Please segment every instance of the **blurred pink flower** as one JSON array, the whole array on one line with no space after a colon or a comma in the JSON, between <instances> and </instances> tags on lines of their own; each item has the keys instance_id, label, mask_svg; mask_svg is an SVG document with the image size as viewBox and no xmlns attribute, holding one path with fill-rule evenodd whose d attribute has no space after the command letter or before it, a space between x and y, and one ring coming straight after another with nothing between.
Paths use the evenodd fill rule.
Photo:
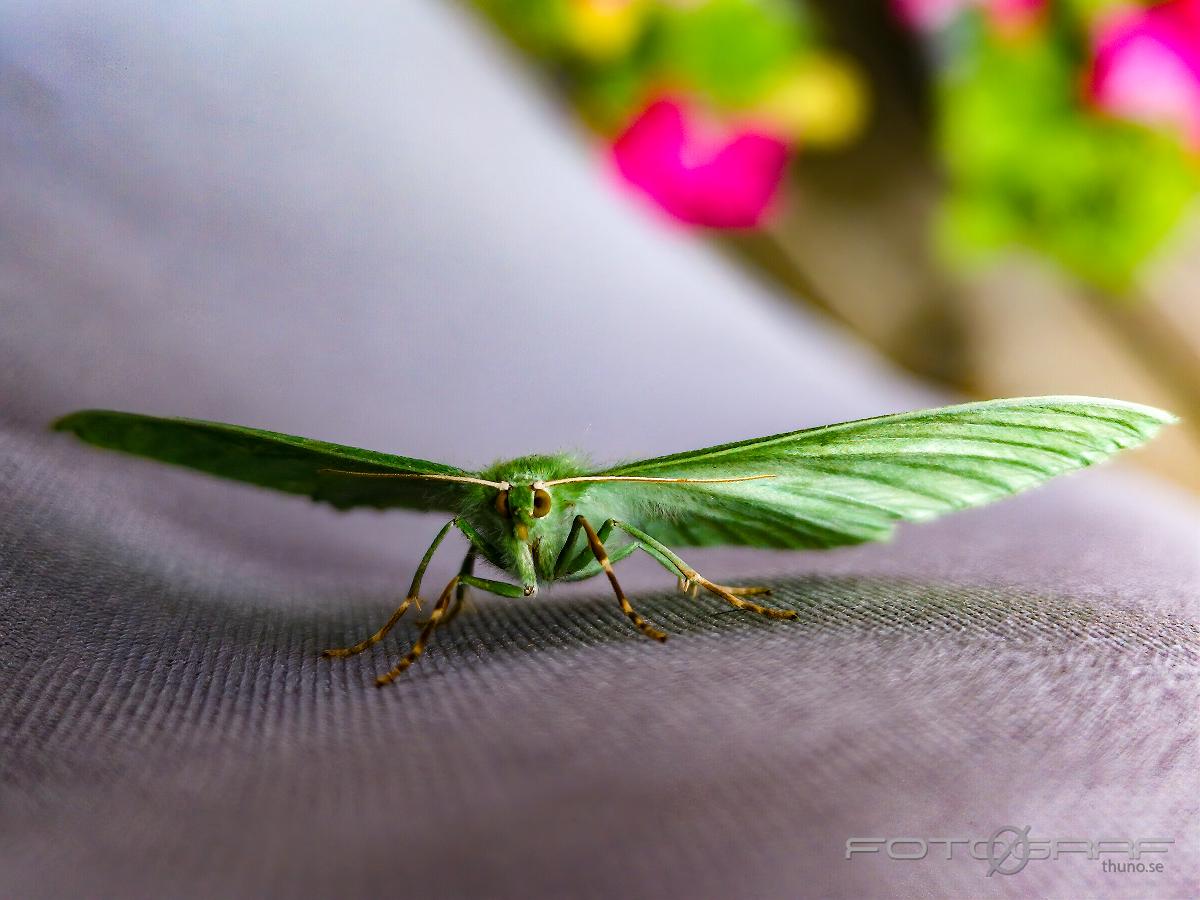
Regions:
<instances>
[{"instance_id":1,"label":"blurred pink flower","mask_svg":"<svg viewBox=\"0 0 1200 900\"><path fill-rule=\"evenodd\" d=\"M622 177L654 200L661 208L677 220L690 224L718 228L747 228L759 225L778 189L789 154L788 144L776 137L750 127L726 125L707 119L699 110L672 99L658 99L645 108L613 142L612 151L615 164Z\"/></svg>"},{"instance_id":2,"label":"blurred pink flower","mask_svg":"<svg viewBox=\"0 0 1200 900\"><path fill-rule=\"evenodd\" d=\"M1100 22L1094 37L1094 59L1089 79L1089 93L1098 107L1111 115L1154 126L1166 127L1178 132L1190 146L1200 152L1200 0L1170 0L1154 6L1122 8Z\"/></svg>"},{"instance_id":3,"label":"blurred pink flower","mask_svg":"<svg viewBox=\"0 0 1200 900\"><path fill-rule=\"evenodd\" d=\"M1005 36L1019 35L1041 21L1048 0L891 0L893 12L903 22L915 30L923 32L933 32L949 26L961 12L972 7L984 9L990 22Z\"/></svg>"}]
</instances>

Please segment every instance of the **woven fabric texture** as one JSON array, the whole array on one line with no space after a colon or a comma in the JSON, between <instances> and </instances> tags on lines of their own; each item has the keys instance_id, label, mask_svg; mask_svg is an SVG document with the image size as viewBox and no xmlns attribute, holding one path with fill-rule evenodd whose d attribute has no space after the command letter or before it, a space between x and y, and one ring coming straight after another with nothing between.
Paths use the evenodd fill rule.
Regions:
<instances>
[{"instance_id":1,"label":"woven fabric texture","mask_svg":"<svg viewBox=\"0 0 1200 900\"><path fill-rule=\"evenodd\" d=\"M1198 890L1200 509L1177 491L1115 464L992 507L902 531L893 543L813 555L711 549L684 557L719 580L767 581L798 622L767 622L678 594L652 561L629 559L619 570L640 612L674 636L662 647L636 634L599 580L520 601L477 598L402 681L383 691L370 686L415 634L411 621L372 652L342 663L317 659L319 649L360 638L390 612L440 521L432 516L349 514L78 446L44 429L49 418L88 405L217 418L474 466L510 454L567 446L613 461L944 401L822 325L793 311L693 239L664 230L597 176L594 161L519 67L465 12L422 1L349 11L335 4L155 8L113 1L93 7L37 5L8 13L0 57L0 398L0 895L18 897L488 896L767 897L1194 897ZM1001 876L967 854L913 861L844 856L850 837L986 838L1008 824L1045 838L1172 838L1162 874L1117 875L1078 854ZM448 540L426 583L449 579L464 548Z\"/></svg>"}]
</instances>

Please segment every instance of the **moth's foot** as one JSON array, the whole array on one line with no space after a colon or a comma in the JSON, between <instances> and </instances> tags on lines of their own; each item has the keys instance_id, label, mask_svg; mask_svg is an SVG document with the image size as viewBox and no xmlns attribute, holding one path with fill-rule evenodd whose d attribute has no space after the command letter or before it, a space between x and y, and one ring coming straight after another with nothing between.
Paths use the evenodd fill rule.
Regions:
<instances>
[{"instance_id":1,"label":"moth's foot","mask_svg":"<svg viewBox=\"0 0 1200 900\"><path fill-rule=\"evenodd\" d=\"M645 636L661 643L665 643L668 639L669 635L665 632L653 626L636 614L629 617L633 623L639 630Z\"/></svg>"},{"instance_id":2,"label":"moth's foot","mask_svg":"<svg viewBox=\"0 0 1200 900\"><path fill-rule=\"evenodd\" d=\"M748 586L742 587L722 585L715 585L715 586L732 595L741 597L746 596L761 596L772 594L772 589L765 586Z\"/></svg>"},{"instance_id":3,"label":"moth's foot","mask_svg":"<svg viewBox=\"0 0 1200 900\"><path fill-rule=\"evenodd\" d=\"M736 608L761 615L769 618L781 620L788 620L797 618L797 612L790 610L783 610L765 606L742 599L738 596L725 590L717 590L716 593ZM714 584L714 588L721 587Z\"/></svg>"},{"instance_id":4,"label":"moth's foot","mask_svg":"<svg viewBox=\"0 0 1200 900\"><path fill-rule=\"evenodd\" d=\"M689 571L686 577L691 583L698 584L736 608L775 619L788 620L797 618L796 611L775 609L742 599L743 596L761 595L770 593L770 589L765 587L747 587L741 588L724 586L711 582L693 571Z\"/></svg>"},{"instance_id":5,"label":"moth's foot","mask_svg":"<svg viewBox=\"0 0 1200 900\"><path fill-rule=\"evenodd\" d=\"M637 626L645 636L664 644L668 639L669 635L665 632L658 629L648 624L644 622Z\"/></svg>"},{"instance_id":6,"label":"moth's foot","mask_svg":"<svg viewBox=\"0 0 1200 900\"><path fill-rule=\"evenodd\" d=\"M760 596L772 594L772 589L765 586L732 586L710 583L713 588L730 595L739 597L748 596ZM695 599L698 595L700 588L705 584L705 579L696 579L680 576L677 579L677 587L679 591Z\"/></svg>"},{"instance_id":7,"label":"moth's foot","mask_svg":"<svg viewBox=\"0 0 1200 900\"><path fill-rule=\"evenodd\" d=\"M667 642L668 634L652 625L635 611L624 594L620 593L617 598L622 611L642 634L661 643Z\"/></svg>"},{"instance_id":8,"label":"moth's foot","mask_svg":"<svg viewBox=\"0 0 1200 900\"><path fill-rule=\"evenodd\" d=\"M378 676L375 680L375 687L381 688L391 683L403 673L403 668L397 667L397 668L383 675Z\"/></svg>"},{"instance_id":9,"label":"moth's foot","mask_svg":"<svg viewBox=\"0 0 1200 900\"><path fill-rule=\"evenodd\" d=\"M419 600L414 597L406 597L389 619L381 628L369 637L348 647L327 649L321 652L321 658L344 658L358 654L366 650L383 639L392 628L406 612L410 605L416 602L419 609Z\"/></svg>"},{"instance_id":10,"label":"moth's foot","mask_svg":"<svg viewBox=\"0 0 1200 900\"><path fill-rule=\"evenodd\" d=\"M386 673L377 677L375 681L376 688L382 687L391 683L401 675L420 658L424 651L426 642L440 617L440 610L436 607L430 618L432 624L427 624L420 635L406 655L399 663Z\"/></svg>"},{"instance_id":11,"label":"moth's foot","mask_svg":"<svg viewBox=\"0 0 1200 900\"><path fill-rule=\"evenodd\" d=\"M368 649L383 638L378 632L366 639L348 647L324 649L321 653L321 657L329 659L340 658L345 658L356 655Z\"/></svg>"},{"instance_id":12,"label":"moth's foot","mask_svg":"<svg viewBox=\"0 0 1200 900\"><path fill-rule=\"evenodd\" d=\"M793 620L798 617L798 613L792 610L784 610L762 606L757 604L746 604L742 608L770 618L781 620Z\"/></svg>"},{"instance_id":13,"label":"moth's foot","mask_svg":"<svg viewBox=\"0 0 1200 900\"><path fill-rule=\"evenodd\" d=\"M422 654L424 647L423 643L419 639L402 660L394 667L383 675L378 676L375 680L375 687L381 687L386 686L403 674Z\"/></svg>"},{"instance_id":14,"label":"moth's foot","mask_svg":"<svg viewBox=\"0 0 1200 900\"><path fill-rule=\"evenodd\" d=\"M421 657L436 628L446 619L452 594L456 585L462 576L460 575L451 580L440 596L429 617L425 622L419 635L401 661L389 671L375 679L376 687L382 687L392 682L402 674Z\"/></svg>"}]
</instances>

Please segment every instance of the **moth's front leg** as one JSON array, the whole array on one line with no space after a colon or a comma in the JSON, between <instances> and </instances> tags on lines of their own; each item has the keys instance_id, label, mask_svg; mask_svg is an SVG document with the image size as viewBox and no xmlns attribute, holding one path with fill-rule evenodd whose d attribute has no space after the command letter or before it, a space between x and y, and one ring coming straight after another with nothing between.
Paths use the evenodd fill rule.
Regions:
<instances>
[{"instance_id":1,"label":"moth's front leg","mask_svg":"<svg viewBox=\"0 0 1200 900\"><path fill-rule=\"evenodd\" d=\"M459 569L459 574L465 576L473 575L476 560L480 556L502 569L498 562L500 554L466 520L457 518L454 523L468 540L469 548ZM462 581L456 586L453 604L440 623L441 627L447 625L455 619L464 607L468 589L468 582ZM416 623L422 627L428 623L430 619L422 619Z\"/></svg>"},{"instance_id":2,"label":"moth's front leg","mask_svg":"<svg viewBox=\"0 0 1200 900\"><path fill-rule=\"evenodd\" d=\"M585 532L590 549L607 576L617 598L621 609L634 625L646 636L661 642L666 642L668 635L650 624L634 610L618 581L602 540L583 515L577 515L573 524L572 532L581 529ZM569 545L564 551L569 549Z\"/></svg>"},{"instance_id":3,"label":"moth's front leg","mask_svg":"<svg viewBox=\"0 0 1200 900\"><path fill-rule=\"evenodd\" d=\"M376 679L376 686L381 687L393 681L416 661L422 654L434 631L446 615L452 597L460 586L472 586L508 598L520 598L525 596L524 587L461 573L452 578L443 590L429 617L426 621L418 637L404 658L394 667Z\"/></svg>"},{"instance_id":4,"label":"moth's front leg","mask_svg":"<svg viewBox=\"0 0 1200 900\"><path fill-rule=\"evenodd\" d=\"M460 582L455 589L454 602L442 624L446 625L453 621L463 609L467 595L468 585ZM474 568L478 551L473 543L460 566L459 575L474 575Z\"/></svg>"},{"instance_id":5,"label":"moth's front leg","mask_svg":"<svg viewBox=\"0 0 1200 900\"><path fill-rule=\"evenodd\" d=\"M589 542L585 540L584 546L576 550L575 545L583 529L584 517L576 514L570 530L556 561L554 572L556 578L576 574L586 566L585 560L591 550ZM601 526L598 533L598 540L605 545L613 528L613 519L608 519ZM598 566L599 562L593 557L592 566Z\"/></svg>"},{"instance_id":6,"label":"moth's front leg","mask_svg":"<svg viewBox=\"0 0 1200 900\"><path fill-rule=\"evenodd\" d=\"M451 528L458 524L457 519L452 519L438 533L423 557L415 573L408 592L403 601L381 628L365 639L348 647L325 649L321 655L326 658L344 658L363 652L384 638L407 611L409 607L415 603L419 606L419 594L424 573L428 567L436 550Z\"/></svg>"},{"instance_id":7,"label":"moth's front leg","mask_svg":"<svg viewBox=\"0 0 1200 900\"><path fill-rule=\"evenodd\" d=\"M592 552L589 543L585 540L583 547L575 553L573 545L577 535L582 531L578 515L573 524L570 534L559 555L555 568L555 579L569 582L585 580L600 574L604 570ZM604 522L597 533L599 540L605 547L610 563L614 565L640 549L636 541L613 548L608 545L608 540L613 528L614 520L610 519Z\"/></svg>"},{"instance_id":8,"label":"moth's front leg","mask_svg":"<svg viewBox=\"0 0 1200 900\"><path fill-rule=\"evenodd\" d=\"M455 589L453 603L439 624L443 627L451 623L458 615L464 607L468 588L468 584L460 582ZM460 566L459 575L473 575L474 567L478 551L473 543L469 548ZM431 618L417 619L416 624L422 627L427 625Z\"/></svg>"}]
</instances>

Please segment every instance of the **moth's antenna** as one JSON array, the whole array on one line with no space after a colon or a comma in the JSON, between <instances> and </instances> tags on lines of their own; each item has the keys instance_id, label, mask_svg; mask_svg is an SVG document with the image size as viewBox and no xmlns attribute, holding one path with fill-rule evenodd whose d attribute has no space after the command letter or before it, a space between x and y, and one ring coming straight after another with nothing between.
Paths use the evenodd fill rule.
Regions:
<instances>
[{"instance_id":1,"label":"moth's antenna","mask_svg":"<svg viewBox=\"0 0 1200 900\"><path fill-rule=\"evenodd\" d=\"M776 474L759 474L757 475L722 478L680 478L636 476L581 476L558 479L542 482L543 486L548 487L568 483L595 482L633 482L708 484L743 482L757 480L775 478Z\"/></svg>"},{"instance_id":2,"label":"moth's antenna","mask_svg":"<svg viewBox=\"0 0 1200 900\"><path fill-rule=\"evenodd\" d=\"M511 486L506 482L495 482L468 476L462 476L435 474L397 473L363 472L325 468L318 470L318 473L328 473L362 477L436 480L460 483L475 484L500 490L506 490Z\"/></svg>"}]
</instances>

